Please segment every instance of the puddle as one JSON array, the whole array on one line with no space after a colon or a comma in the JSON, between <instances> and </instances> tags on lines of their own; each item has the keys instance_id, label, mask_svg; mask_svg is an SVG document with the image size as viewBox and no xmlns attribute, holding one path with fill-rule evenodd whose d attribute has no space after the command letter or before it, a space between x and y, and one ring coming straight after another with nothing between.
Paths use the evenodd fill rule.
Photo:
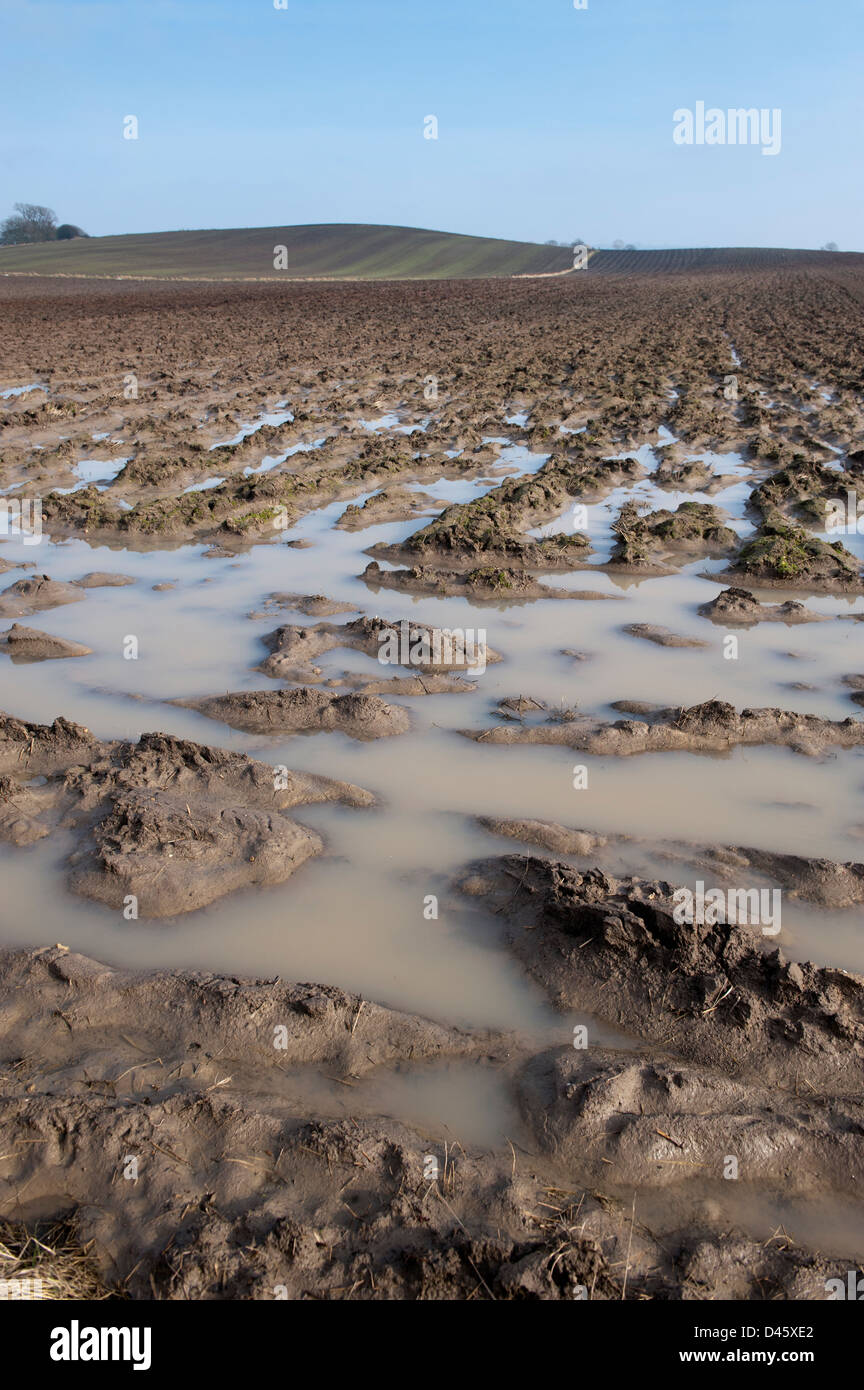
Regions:
<instances>
[{"instance_id":1,"label":"puddle","mask_svg":"<svg viewBox=\"0 0 864 1390\"><path fill-rule=\"evenodd\" d=\"M276 410L271 412L264 412L251 424L244 426L230 439L222 440L210 445L210 452L218 448L239 445L243 440L252 435L266 425L274 427L295 421L293 411L278 408L285 402L280 402L277 406Z\"/></svg>"},{"instance_id":2,"label":"puddle","mask_svg":"<svg viewBox=\"0 0 864 1390\"><path fill-rule=\"evenodd\" d=\"M92 657L16 668L2 703L11 714L47 723L61 714L107 737L133 737L154 729L248 753L260 760L359 784L375 792L379 806L363 812L330 805L298 808L296 819L321 833L327 850L279 889L244 892L172 923L125 923L117 913L66 893L62 877L71 842L60 833L28 850L0 849L5 888L0 940L21 945L59 941L98 958L135 967L182 967L331 983L440 1021L518 1031L549 1046L572 1038L573 1018L554 1012L503 946L502 925L449 886L469 860L522 849L479 828L475 816L534 818L632 838L602 861L611 871L670 876L669 863L653 847L658 840L693 840L860 861L864 751L852 750L814 761L777 748L740 748L724 758L661 754L623 759L584 757L564 748L504 748L466 741L457 731L485 725L498 699L520 693L611 717L614 699L690 704L716 697L744 706L774 705L841 719L857 712L840 678L861 667L859 626L830 622L792 629L774 623L739 632L739 659L724 660L722 631L695 612L724 586L698 576L723 564L698 559L671 576L629 580L591 572L543 576L552 587L601 589L621 603L542 601L520 608L370 591L359 579L372 543L400 541L427 522L423 518L351 532L333 528L347 501L309 513L281 539L228 560L205 557L203 544L146 552L44 538L38 550L11 536L3 548L4 559L33 561L59 581L101 568L132 576L132 587L88 590L85 601L35 615L38 628L93 647ZM475 693L401 700L411 712L411 730L402 737L364 744L340 735L287 738L242 734L165 699L276 686L251 668L265 655L260 636L287 620L280 611L264 622L247 619L273 591L322 594L397 623L403 616L440 626L481 628L504 659L480 676ZM367 1106L461 1141L495 1145L517 1125L500 1080L486 1067L448 1067L381 1073L354 1089L307 1083L324 1108ZM724 507L743 536L750 470L738 454L700 455L729 486L711 494L660 490L650 476L587 508L594 554L603 559L611 547L611 522L628 496L668 510L689 499ZM860 911L830 913L784 901L782 947L791 956L864 972ZM501 483L479 468L475 477L411 483L443 504L479 497ZM623 633L624 624L655 623L708 642L706 649L662 649ZM319 660L325 679L361 669L380 674L376 661L355 652L335 649ZM499 460L521 474L538 470L549 457L504 440ZM662 428L652 442L627 452L653 471L673 435ZM831 617L864 610L864 601L818 596L808 606ZM90 481L110 482L126 461L80 462ZM432 892L440 899L437 921L424 918L424 899ZM589 1033L597 1042L624 1042L589 1020ZM588 767L588 786L574 791L573 765ZM138 660L123 659L128 634L138 637ZM801 1239L808 1216L798 1211L792 1224ZM587 652L585 662L562 655L565 648ZM807 681L815 690L790 690L794 681ZM282 541L311 540L301 551Z\"/></svg>"},{"instance_id":3,"label":"puddle","mask_svg":"<svg viewBox=\"0 0 864 1390\"><path fill-rule=\"evenodd\" d=\"M58 488L52 489L63 496L73 493L95 484L97 491L105 491L110 483L120 474L129 460L129 456L111 460L81 460L71 468L71 472L81 480L70 488Z\"/></svg>"},{"instance_id":4,"label":"puddle","mask_svg":"<svg viewBox=\"0 0 864 1390\"><path fill-rule=\"evenodd\" d=\"M377 433L391 431L408 435L418 432L423 432L428 428L429 418L418 424L401 424L399 415L394 412L390 412L374 420L358 419L357 424L368 432Z\"/></svg>"},{"instance_id":5,"label":"puddle","mask_svg":"<svg viewBox=\"0 0 864 1390\"><path fill-rule=\"evenodd\" d=\"M40 383L31 383L31 384L12 387L0 390L0 399L8 399L18 397L32 392L45 390Z\"/></svg>"},{"instance_id":6,"label":"puddle","mask_svg":"<svg viewBox=\"0 0 864 1390\"><path fill-rule=\"evenodd\" d=\"M579 505L581 509L578 529L589 537L593 548L589 557L592 563L609 562L616 539L612 527L623 504L631 500L640 503L644 514L662 510L674 511L683 503L690 501L717 506L728 514L726 524L742 538L755 532L756 526L744 515L752 486L752 470L738 453L717 454L709 452L688 454L684 462L706 461L716 477L742 478L740 482L731 481L728 487L707 493L699 490L682 490L659 487L649 474L656 471L660 462L658 450L676 441L662 426L658 445L641 445L638 449L610 456L616 459L637 458L649 472L648 477L617 487L599 502ZM573 529L575 499L568 509L553 521L529 531L532 536L545 537ZM554 585L557 576L547 576L543 581ZM708 565L703 559L698 567L704 570ZM573 587L568 581L563 587Z\"/></svg>"},{"instance_id":7,"label":"puddle","mask_svg":"<svg viewBox=\"0 0 864 1390\"><path fill-rule=\"evenodd\" d=\"M189 486L182 490L185 494L209 490L218 486L225 482L225 477L212 477Z\"/></svg>"},{"instance_id":8,"label":"puddle","mask_svg":"<svg viewBox=\"0 0 864 1390\"><path fill-rule=\"evenodd\" d=\"M746 1230L756 1239L765 1242L775 1241L781 1250L789 1238L811 1249L823 1252L860 1268L860 1254L864 1241L864 1214L859 1201L852 1197L821 1195L804 1198L769 1198L764 1193L741 1182L726 1181L710 1185L693 1184L699 1194L688 1200L687 1189L680 1187L664 1192L639 1191L635 1214L649 1225L664 1219L683 1225L692 1221L696 1226L707 1208L712 1218L721 1224ZM833 1271L845 1284L848 1266L844 1264Z\"/></svg>"},{"instance_id":9,"label":"puddle","mask_svg":"<svg viewBox=\"0 0 864 1390\"><path fill-rule=\"evenodd\" d=\"M445 1159L462 1145L496 1150L506 1148L508 1139L531 1151L533 1137L526 1131L505 1078L497 1075L493 1067L463 1062L381 1067L368 1076L342 1082L313 1067L286 1069L280 1083L280 1096L301 1120L387 1117L414 1128L429 1141L429 1153L443 1169ZM241 1077L245 1087L254 1092L258 1076Z\"/></svg>"},{"instance_id":10,"label":"puddle","mask_svg":"<svg viewBox=\"0 0 864 1390\"><path fill-rule=\"evenodd\" d=\"M266 456L258 466L248 466L243 469L245 477L268 472L298 453L310 452L319 448L327 441L325 436L309 444L305 443L299 443L290 447L278 456Z\"/></svg>"}]
</instances>

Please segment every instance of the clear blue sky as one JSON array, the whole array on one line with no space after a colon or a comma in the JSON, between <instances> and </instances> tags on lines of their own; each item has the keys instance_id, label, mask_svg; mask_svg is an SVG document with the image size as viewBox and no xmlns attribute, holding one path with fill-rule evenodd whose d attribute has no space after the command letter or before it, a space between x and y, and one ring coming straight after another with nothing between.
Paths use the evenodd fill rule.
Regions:
<instances>
[{"instance_id":1,"label":"clear blue sky","mask_svg":"<svg viewBox=\"0 0 864 1390\"><path fill-rule=\"evenodd\" d=\"M0 0L0 217L18 200L44 203L93 234L321 222L393 223L534 240L584 238L592 244L817 246L832 239L843 249L863 249L864 0L592 0L580 11L568 0L288 0L285 10L260 0ZM782 109L782 150L773 158L758 147L675 145L672 112L702 100L708 106ZM138 141L121 138L127 114L141 122ZM426 115L439 119L438 141L422 138Z\"/></svg>"}]
</instances>

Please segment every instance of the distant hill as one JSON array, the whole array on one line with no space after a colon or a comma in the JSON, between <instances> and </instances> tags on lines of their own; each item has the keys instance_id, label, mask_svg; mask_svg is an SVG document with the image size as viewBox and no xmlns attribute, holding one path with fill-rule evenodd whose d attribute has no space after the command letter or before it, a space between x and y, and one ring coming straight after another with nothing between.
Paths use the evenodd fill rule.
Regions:
<instances>
[{"instance_id":1,"label":"distant hill","mask_svg":"<svg viewBox=\"0 0 864 1390\"><path fill-rule=\"evenodd\" d=\"M403 227L356 224L316 224L303 226L168 232L74 239L0 248L0 273L214 280L359 279L433 279L561 274L572 270L572 248ZM849 269L864 262L864 254L769 248L681 248L652 251L630 250L592 252L586 271L575 274L663 274L731 270L766 270L809 265ZM276 246L286 247L285 270L273 267Z\"/></svg>"},{"instance_id":2,"label":"distant hill","mask_svg":"<svg viewBox=\"0 0 864 1390\"><path fill-rule=\"evenodd\" d=\"M452 278L554 273L570 270L573 258L569 248L403 227L356 224L324 224L303 226L169 232L102 237L0 248L0 271L72 275L208 279L356 278L361 279ZM287 247L285 270L274 269L274 250L278 246Z\"/></svg>"}]
</instances>

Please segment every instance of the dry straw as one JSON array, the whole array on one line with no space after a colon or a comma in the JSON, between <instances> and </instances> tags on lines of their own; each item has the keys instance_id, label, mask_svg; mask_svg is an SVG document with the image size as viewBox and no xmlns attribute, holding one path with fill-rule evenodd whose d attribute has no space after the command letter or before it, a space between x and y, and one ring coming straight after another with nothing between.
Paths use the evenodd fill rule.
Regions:
<instances>
[{"instance_id":1,"label":"dry straw","mask_svg":"<svg viewBox=\"0 0 864 1390\"><path fill-rule=\"evenodd\" d=\"M100 1300L115 1296L103 1283L89 1249L76 1241L68 1225L62 1223L31 1229L21 1224L1 1222L0 1227L0 1282L6 1286L5 1298L38 1298L44 1300ZM9 1281L15 1281L18 1289L13 1293L9 1288Z\"/></svg>"}]
</instances>

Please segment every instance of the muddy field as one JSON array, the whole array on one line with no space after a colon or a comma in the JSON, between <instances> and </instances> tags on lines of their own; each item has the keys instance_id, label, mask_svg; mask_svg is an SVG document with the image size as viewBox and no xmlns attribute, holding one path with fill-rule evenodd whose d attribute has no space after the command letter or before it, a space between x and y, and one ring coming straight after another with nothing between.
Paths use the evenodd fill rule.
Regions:
<instances>
[{"instance_id":1,"label":"muddy field","mask_svg":"<svg viewBox=\"0 0 864 1390\"><path fill-rule=\"evenodd\" d=\"M5 887L0 940L0 1223L61 1222L105 1289L140 1299L821 1299L864 1248L864 940L864 648L862 257L743 254L699 269L658 260L649 274L632 273L627 256L592 273L542 279L362 284L227 285L0 278L0 502L0 853Z\"/></svg>"}]
</instances>

